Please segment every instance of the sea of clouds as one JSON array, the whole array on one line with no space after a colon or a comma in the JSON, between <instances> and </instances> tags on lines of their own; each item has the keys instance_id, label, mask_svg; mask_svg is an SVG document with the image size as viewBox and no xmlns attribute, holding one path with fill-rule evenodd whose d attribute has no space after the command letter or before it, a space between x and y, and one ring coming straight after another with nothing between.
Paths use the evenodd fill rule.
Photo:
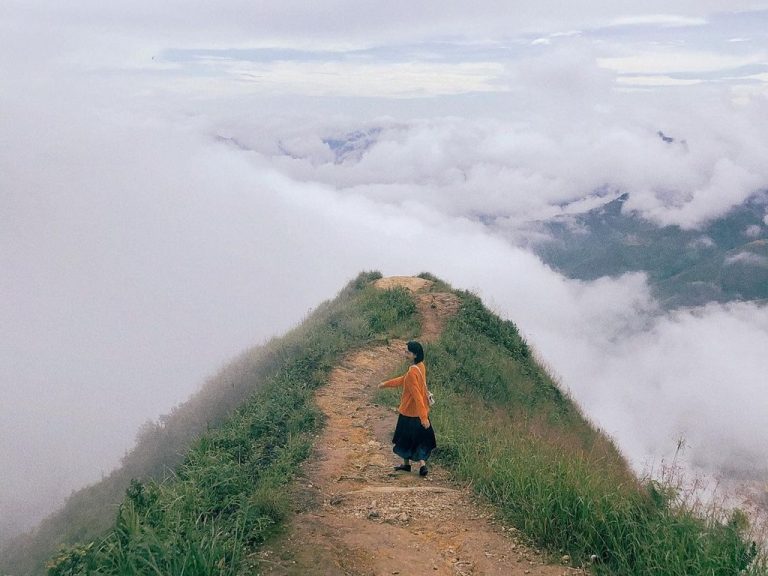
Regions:
<instances>
[{"instance_id":1,"label":"sea of clouds","mask_svg":"<svg viewBox=\"0 0 768 576\"><path fill-rule=\"evenodd\" d=\"M576 36L539 42L550 49L488 69L465 68L446 78L445 68L427 66L418 72L384 63L375 69L396 79L398 93L381 95L382 79L365 85L365 69L353 96L345 93L344 71L293 66L257 70L268 75L267 91L238 78L193 73L162 55L143 10L118 14L107 8L101 22L120 22L113 38L32 4L34 18L10 10L0 33L24 46L0 54L8 79L0 86L0 538L32 525L76 488L98 479L118 464L141 424L183 401L230 357L293 326L361 270L378 269L387 275L433 272L458 287L475 291L505 318L513 319L539 355L592 420L614 438L639 472L671 455L683 437L689 464L712 473L765 474L768 459L768 307L764 303L734 303L663 312L655 301L642 271L591 282L570 280L546 265L528 249L533 222L588 209L622 192L631 193L624 207L660 224L695 228L768 186L767 97L759 91L747 98L724 85L677 86L663 91L616 90L615 73L600 64L594 47ZM242 32L232 14L213 19L213 30ZM332 86L309 83L309 93L301 92L301 77L337 75ZM435 80L422 95L409 92L427 67ZM195 43L181 17L176 42ZM677 141L671 145L658 138L659 129Z\"/></svg>"}]
</instances>

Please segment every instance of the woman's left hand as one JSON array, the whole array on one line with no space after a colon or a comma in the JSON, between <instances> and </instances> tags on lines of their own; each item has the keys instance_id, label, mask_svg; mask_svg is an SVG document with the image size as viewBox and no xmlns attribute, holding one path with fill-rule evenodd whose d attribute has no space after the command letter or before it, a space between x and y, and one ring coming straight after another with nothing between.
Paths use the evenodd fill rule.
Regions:
<instances>
[{"instance_id":1,"label":"woman's left hand","mask_svg":"<svg viewBox=\"0 0 768 576\"><path fill-rule=\"evenodd\" d=\"M427 418L426 423L422 422L421 424L423 428L428 429L431 425L430 421Z\"/></svg>"}]
</instances>

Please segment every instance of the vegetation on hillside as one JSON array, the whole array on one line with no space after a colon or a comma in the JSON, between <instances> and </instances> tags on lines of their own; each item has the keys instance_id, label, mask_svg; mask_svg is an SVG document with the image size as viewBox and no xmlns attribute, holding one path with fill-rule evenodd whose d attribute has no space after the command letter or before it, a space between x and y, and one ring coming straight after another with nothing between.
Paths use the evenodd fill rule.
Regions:
<instances>
[{"instance_id":1,"label":"vegetation on hillside","mask_svg":"<svg viewBox=\"0 0 768 576\"><path fill-rule=\"evenodd\" d=\"M248 556L280 529L289 512L289 486L298 463L305 459L323 419L312 398L345 352L393 336L408 338L419 333L415 303L406 290L377 291L370 285L378 273L364 273L288 335L247 353L211 380L197 396L157 424L147 425L122 474L134 474L121 490L125 496L109 511L112 523L95 536L87 519L100 517L97 503L111 501L104 483L81 492L60 515L48 520L66 546L48 563L50 576L142 574L236 575L248 570ZM745 539L747 523L740 512L724 518L714 513L705 514L681 501L671 487L637 481L610 440L589 424L572 401L543 370L513 324L490 313L476 296L459 292L461 310L447 324L439 340L426 346L431 388L438 399L431 416L439 437L436 459L497 507L500 515L544 549L590 567L594 573L656 576L765 574L765 561ZM51 540L30 540L25 551L51 554ZM424 274L436 283L432 290L451 290L442 281ZM4 566L14 574L29 572ZM34 571L43 570L39 559Z\"/></svg>"},{"instance_id":2,"label":"vegetation on hillside","mask_svg":"<svg viewBox=\"0 0 768 576\"><path fill-rule=\"evenodd\" d=\"M439 436L438 460L499 508L499 514L542 547L559 555L568 555L573 563L590 565L596 574L645 575L649 576L734 575L749 567L754 574L765 573L765 562L756 558L756 547L746 541L747 520L738 510L725 519L714 510L702 511L682 501L671 487L652 482L642 483L635 478L611 441L592 427L534 359L514 324L491 314L473 294L461 293L463 304L457 316L450 320L439 340L425 349L430 372L430 386L439 399L431 417Z\"/></svg>"},{"instance_id":3,"label":"vegetation on hillside","mask_svg":"<svg viewBox=\"0 0 768 576\"><path fill-rule=\"evenodd\" d=\"M107 481L77 493L61 513L50 518L35 537L30 537L4 560L4 569L13 574L40 573L59 543L67 546L51 560L49 574L235 574L250 550L278 529L287 511L287 486L297 463L307 455L312 438L321 422L313 401L313 390L322 384L343 353L392 335L409 337L419 332L414 303L405 290L378 291L369 284L381 274L364 273L346 287L335 300L321 305L300 327L260 348L245 353L206 385L198 395L156 424L146 426L135 449L126 460L126 466ZM112 521L94 535L94 525L101 524L105 508ZM123 478L132 474L116 496L113 492L116 478Z\"/></svg>"}]
</instances>

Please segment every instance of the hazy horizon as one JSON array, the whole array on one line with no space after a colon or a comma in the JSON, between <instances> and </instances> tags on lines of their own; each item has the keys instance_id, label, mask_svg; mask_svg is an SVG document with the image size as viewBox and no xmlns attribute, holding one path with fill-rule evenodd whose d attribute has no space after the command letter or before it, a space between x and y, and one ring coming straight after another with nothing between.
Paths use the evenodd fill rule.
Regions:
<instances>
[{"instance_id":1,"label":"hazy horizon","mask_svg":"<svg viewBox=\"0 0 768 576\"><path fill-rule=\"evenodd\" d=\"M431 272L459 288L474 290L504 317L512 320L593 421L613 437L638 470L669 455L685 437L690 465L711 472L764 473L768 465L768 393L762 384L768 367L768 304L739 302L662 311L641 271L587 282L564 278L528 250L532 223L600 205L607 189L631 194L625 208L657 224L697 229L768 186L768 2L720 1L537 3L372 3L226 2L217 6L79 1L65 7L50 1L11 1L0 6L0 110L0 393L0 540L37 522L74 491L116 467L143 422L169 412L236 354L290 328L362 270L378 269L387 276ZM744 231L745 237L768 240L768 213L762 230ZM660 130L687 145L669 147L656 134Z\"/></svg>"}]
</instances>

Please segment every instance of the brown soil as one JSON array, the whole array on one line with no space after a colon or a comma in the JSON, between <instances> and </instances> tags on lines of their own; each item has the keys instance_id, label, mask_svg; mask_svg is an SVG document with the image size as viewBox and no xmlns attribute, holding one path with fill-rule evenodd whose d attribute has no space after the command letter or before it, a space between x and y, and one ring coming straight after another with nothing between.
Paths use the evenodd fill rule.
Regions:
<instances>
[{"instance_id":1,"label":"brown soil","mask_svg":"<svg viewBox=\"0 0 768 576\"><path fill-rule=\"evenodd\" d=\"M396 411L375 404L373 398L377 383L405 368L405 341L391 341L388 345L369 348L350 354L331 374L328 385L317 393L317 402L327 418L326 425L306 463L296 489L296 513L285 535L253 557L254 573L268 575L385 575L398 574L471 575L525 575L554 576L582 573L565 565L546 564L541 554L522 544L515 530L498 522L489 508L478 501L467 487L456 485L440 466L431 466L428 477L418 477L416 465L412 473L394 472L392 467L399 462L391 450L391 436L396 420ZM458 309L459 301L453 294L427 292L433 283L423 279L398 277L379 280L376 286L385 289L400 285L413 291L422 317L422 338L425 342L438 336L445 320Z\"/></svg>"}]
</instances>

